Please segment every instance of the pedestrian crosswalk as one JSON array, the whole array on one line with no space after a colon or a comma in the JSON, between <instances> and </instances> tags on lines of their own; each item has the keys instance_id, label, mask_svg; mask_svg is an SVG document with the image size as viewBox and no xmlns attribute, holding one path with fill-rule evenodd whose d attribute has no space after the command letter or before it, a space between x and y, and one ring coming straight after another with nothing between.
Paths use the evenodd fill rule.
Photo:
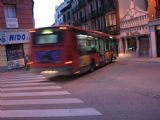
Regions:
<instances>
[{"instance_id":1,"label":"pedestrian crosswalk","mask_svg":"<svg viewBox=\"0 0 160 120\"><path fill-rule=\"evenodd\" d=\"M45 82L47 81L44 77L40 75L36 75L28 72L24 73L18 73L18 72L14 74L8 74L6 77L5 75L0 78L0 99L1 97L0 103L1 107L0 114L0 118L21 118L48 117L52 118L57 117L77 117L75 116L81 117L88 116L86 117L93 116L99 116L103 114L91 107L86 106L85 108L84 103L85 102L78 98L74 98L72 94L70 92L66 91L60 86L56 85L56 83L50 82Z\"/></svg>"}]
</instances>

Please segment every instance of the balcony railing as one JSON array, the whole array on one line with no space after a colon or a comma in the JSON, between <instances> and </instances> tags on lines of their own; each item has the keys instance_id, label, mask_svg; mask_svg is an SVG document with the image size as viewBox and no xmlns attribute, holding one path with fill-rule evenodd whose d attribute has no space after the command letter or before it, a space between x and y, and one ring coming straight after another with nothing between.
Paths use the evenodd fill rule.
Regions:
<instances>
[{"instance_id":1,"label":"balcony railing","mask_svg":"<svg viewBox=\"0 0 160 120\"><path fill-rule=\"evenodd\" d=\"M119 33L119 27L116 25L112 25L114 26L108 26L105 31L105 32L109 34L114 34L112 35L117 34Z\"/></svg>"},{"instance_id":2,"label":"balcony railing","mask_svg":"<svg viewBox=\"0 0 160 120\"><path fill-rule=\"evenodd\" d=\"M6 27L9 28L18 28L19 24L18 26L18 19L16 18L6 18Z\"/></svg>"}]
</instances>

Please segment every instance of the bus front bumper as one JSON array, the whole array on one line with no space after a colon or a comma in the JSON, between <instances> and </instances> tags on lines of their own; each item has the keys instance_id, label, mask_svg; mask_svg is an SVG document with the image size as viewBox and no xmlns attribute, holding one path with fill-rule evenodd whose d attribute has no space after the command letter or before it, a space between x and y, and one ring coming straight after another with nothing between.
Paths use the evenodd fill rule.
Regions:
<instances>
[{"instance_id":1,"label":"bus front bumper","mask_svg":"<svg viewBox=\"0 0 160 120\"><path fill-rule=\"evenodd\" d=\"M47 77L54 76L66 75L70 75L74 74L72 68L70 67L42 67L44 68L40 67L39 68L37 67L35 68L31 68L30 70L31 72L41 74Z\"/></svg>"}]
</instances>

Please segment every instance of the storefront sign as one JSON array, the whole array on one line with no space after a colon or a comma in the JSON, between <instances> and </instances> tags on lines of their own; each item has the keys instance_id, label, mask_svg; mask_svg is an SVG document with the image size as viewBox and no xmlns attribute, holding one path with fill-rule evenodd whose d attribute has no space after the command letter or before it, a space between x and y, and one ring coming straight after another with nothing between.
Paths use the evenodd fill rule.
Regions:
<instances>
[{"instance_id":1,"label":"storefront sign","mask_svg":"<svg viewBox=\"0 0 160 120\"><path fill-rule=\"evenodd\" d=\"M0 32L0 44L11 44L24 43L29 42L29 32Z\"/></svg>"}]
</instances>

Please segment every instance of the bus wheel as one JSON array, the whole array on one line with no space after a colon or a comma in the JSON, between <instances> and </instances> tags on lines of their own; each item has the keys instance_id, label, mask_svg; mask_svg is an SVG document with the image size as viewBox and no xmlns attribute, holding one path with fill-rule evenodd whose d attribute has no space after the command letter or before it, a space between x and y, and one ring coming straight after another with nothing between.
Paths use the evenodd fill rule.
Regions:
<instances>
[{"instance_id":1,"label":"bus wheel","mask_svg":"<svg viewBox=\"0 0 160 120\"><path fill-rule=\"evenodd\" d=\"M90 65L90 72L96 71L95 70L96 68L96 64L93 60Z\"/></svg>"}]
</instances>

